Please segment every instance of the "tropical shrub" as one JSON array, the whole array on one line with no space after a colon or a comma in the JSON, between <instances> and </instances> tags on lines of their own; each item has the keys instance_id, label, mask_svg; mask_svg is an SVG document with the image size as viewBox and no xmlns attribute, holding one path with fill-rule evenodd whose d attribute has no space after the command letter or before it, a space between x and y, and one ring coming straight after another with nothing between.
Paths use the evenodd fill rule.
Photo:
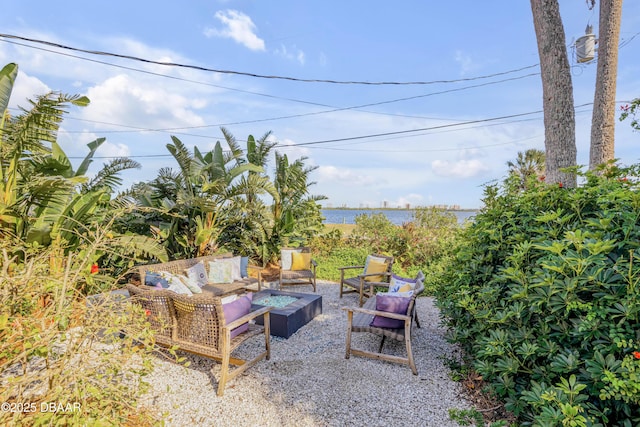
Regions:
<instances>
[{"instance_id":1,"label":"tropical shrub","mask_svg":"<svg viewBox=\"0 0 640 427\"><path fill-rule=\"evenodd\" d=\"M523 191L512 181L488 187L485 192L484 207L462 234L459 245L436 294L439 307L449 329L451 339L462 345L474 360L474 367L489 385L492 391L506 402L506 408L519 417L520 425L629 426L640 424L640 393L638 373L640 368L640 220L639 165L624 168L608 165L597 174L578 172L585 184L574 189L540 183Z\"/></svg>"},{"instance_id":2,"label":"tropical shrub","mask_svg":"<svg viewBox=\"0 0 640 427\"><path fill-rule=\"evenodd\" d=\"M0 424L18 426L49 425L151 425L157 423L150 408L139 407L135 401L147 389L143 379L150 370L154 339L143 310L127 304L115 304L108 299L87 300L81 290L89 283L101 281L104 288L115 289L118 279L102 273L92 262L93 257L79 254L64 255L65 250L57 241L46 247L10 239L0 241L0 352L0 399L3 403ZM107 239L100 238L80 245L81 254L111 251ZM22 257L9 256L19 251Z\"/></svg>"}]
</instances>

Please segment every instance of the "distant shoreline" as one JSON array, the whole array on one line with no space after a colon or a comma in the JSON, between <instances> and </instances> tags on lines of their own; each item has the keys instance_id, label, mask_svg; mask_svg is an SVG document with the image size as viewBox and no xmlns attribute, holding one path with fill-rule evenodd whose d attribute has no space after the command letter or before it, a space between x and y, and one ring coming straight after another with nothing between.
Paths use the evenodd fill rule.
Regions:
<instances>
[{"instance_id":1,"label":"distant shoreline","mask_svg":"<svg viewBox=\"0 0 640 427\"><path fill-rule=\"evenodd\" d=\"M352 207L321 207L322 210L362 210L383 211L387 210L392 211L412 211L417 209L421 209L430 208L429 206L416 206L418 207L406 208L380 207L381 208L364 207L360 208ZM459 209L442 209L442 210L454 212L476 212L480 209L468 208L461 208Z\"/></svg>"}]
</instances>

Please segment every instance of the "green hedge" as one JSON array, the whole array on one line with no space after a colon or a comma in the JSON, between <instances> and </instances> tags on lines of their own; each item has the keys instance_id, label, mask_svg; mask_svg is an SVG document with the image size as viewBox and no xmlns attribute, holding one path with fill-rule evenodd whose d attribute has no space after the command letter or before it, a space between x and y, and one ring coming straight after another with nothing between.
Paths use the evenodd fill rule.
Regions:
<instances>
[{"instance_id":1,"label":"green hedge","mask_svg":"<svg viewBox=\"0 0 640 427\"><path fill-rule=\"evenodd\" d=\"M454 258L437 292L438 305L447 320L452 340L461 344L473 359L476 370L519 419L519 425L548 426L640 426L640 227L639 169L637 165L626 169L614 168L603 177L581 173L584 184L573 190L539 183L523 193L508 184L488 187L485 193L485 208L476 216L474 224L464 232Z\"/></svg>"}]
</instances>

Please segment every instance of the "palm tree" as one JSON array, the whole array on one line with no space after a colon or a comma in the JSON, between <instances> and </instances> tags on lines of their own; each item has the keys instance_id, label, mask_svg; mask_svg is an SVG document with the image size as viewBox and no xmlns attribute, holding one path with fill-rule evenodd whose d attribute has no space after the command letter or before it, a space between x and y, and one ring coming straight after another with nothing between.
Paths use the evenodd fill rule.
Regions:
<instances>
[{"instance_id":1,"label":"palm tree","mask_svg":"<svg viewBox=\"0 0 640 427\"><path fill-rule=\"evenodd\" d=\"M193 154L177 137L171 136L173 144L168 144L167 148L178 164L178 171L163 167L159 172L158 177L145 186L141 186L137 189L135 197L142 206L155 207L163 210L149 219L156 222L152 230L165 244L173 258L199 256L214 252L219 248L219 237L223 230L224 220L221 216L225 207L231 205L248 191L242 177L247 173L260 173L264 170L260 167L242 160L243 152L231 134L223 130L228 149L224 152L220 141L216 142L214 149L204 154L195 146ZM258 194L261 189L251 189Z\"/></svg>"},{"instance_id":2,"label":"palm tree","mask_svg":"<svg viewBox=\"0 0 640 427\"><path fill-rule=\"evenodd\" d=\"M529 149L524 152L518 152L515 162L511 161L506 162L509 169L509 175L517 180L518 189L523 190L527 189L532 178L544 178L545 172L545 152L537 149Z\"/></svg>"},{"instance_id":3,"label":"palm tree","mask_svg":"<svg viewBox=\"0 0 640 427\"><path fill-rule=\"evenodd\" d=\"M108 233L110 237L108 253L110 257L123 256L150 256L166 260L166 253L152 240L138 236L115 235L110 228L114 210L122 208L124 201L119 199L111 199L111 195L120 183L119 172L140 166L135 162L125 158L113 160L107 164L91 179L85 176L96 150L104 141L103 137L88 144L90 151L78 169L74 170L69 159L57 142L57 133L68 105L84 106L89 103L88 98L76 95L72 96L52 92L29 101L31 109L3 122L0 143L1 160L0 165L0 237L13 240L17 243L35 244L39 247L48 246L55 240L64 248L63 256L74 252L95 240L98 232ZM12 87L13 79L7 85L6 66L0 75L0 99L4 108ZM106 253L95 250L82 255L95 262Z\"/></svg>"},{"instance_id":4,"label":"palm tree","mask_svg":"<svg viewBox=\"0 0 640 427\"><path fill-rule=\"evenodd\" d=\"M308 188L316 182L309 182L309 175L318 167L308 167L303 163L308 158L302 157L290 163L287 156L275 152L276 166L274 180L274 185L279 195L278 200L274 200L271 208L272 216L272 228L265 249L272 259L278 256L281 247L290 245L295 242L303 243L309 238L322 232L322 218L320 208L317 202L327 198L321 195L311 195Z\"/></svg>"}]
</instances>

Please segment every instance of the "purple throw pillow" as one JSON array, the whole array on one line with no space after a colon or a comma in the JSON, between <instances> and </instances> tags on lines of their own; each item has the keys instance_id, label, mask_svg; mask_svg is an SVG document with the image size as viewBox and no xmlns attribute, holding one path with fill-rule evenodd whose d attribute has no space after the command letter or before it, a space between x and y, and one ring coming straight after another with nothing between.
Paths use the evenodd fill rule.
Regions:
<instances>
[{"instance_id":1,"label":"purple throw pillow","mask_svg":"<svg viewBox=\"0 0 640 427\"><path fill-rule=\"evenodd\" d=\"M247 293L247 294L229 303L222 305L226 323L230 323L244 316L250 312L252 299L252 293ZM248 331L248 324L246 323L235 328L231 331L230 336L232 339L241 333Z\"/></svg>"},{"instance_id":2,"label":"purple throw pillow","mask_svg":"<svg viewBox=\"0 0 640 427\"><path fill-rule=\"evenodd\" d=\"M376 310L381 311L399 314L406 315L411 299L410 297L405 297L382 295L376 295ZM404 328L404 320L387 318L382 316L375 316L373 320L369 325L373 327L386 328L391 328L395 329L400 328Z\"/></svg>"}]
</instances>

